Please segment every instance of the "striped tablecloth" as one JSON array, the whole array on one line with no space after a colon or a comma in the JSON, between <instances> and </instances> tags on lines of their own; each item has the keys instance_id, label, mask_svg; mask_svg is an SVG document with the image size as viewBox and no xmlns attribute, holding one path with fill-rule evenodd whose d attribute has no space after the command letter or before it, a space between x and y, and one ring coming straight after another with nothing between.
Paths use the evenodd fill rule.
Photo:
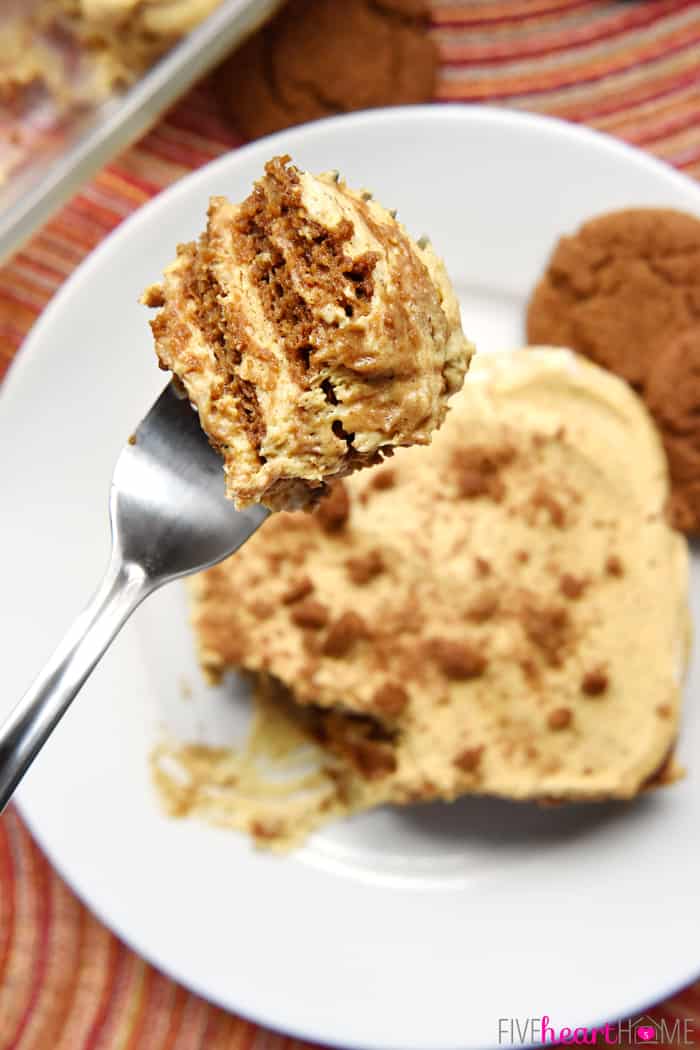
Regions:
<instances>
[{"instance_id":1,"label":"striped tablecloth","mask_svg":"<svg viewBox=\"0 0 700 1050\"><path fill-rule=\"evenodd\" d=\"M465 0L434 5L432 31L443 58L436 100L492 103L552 114L602 129L650 151L694 177L700 177L700 0L645 0L641 2L594 0ZM297 1050L307 1045L266 1031L211 1006L167 979L126 948L87 912L48 864L12 808L0 822L0 1050ZM179 177L240 144L241 139L220 117L206 83L183 100L142 141L100 172L0 274L0 376L4 371L50 297L83 258L129 214ZM655 1017L690 1018L700 1033L700 982L653 1011Z\"/></svg>"}]
</instances>

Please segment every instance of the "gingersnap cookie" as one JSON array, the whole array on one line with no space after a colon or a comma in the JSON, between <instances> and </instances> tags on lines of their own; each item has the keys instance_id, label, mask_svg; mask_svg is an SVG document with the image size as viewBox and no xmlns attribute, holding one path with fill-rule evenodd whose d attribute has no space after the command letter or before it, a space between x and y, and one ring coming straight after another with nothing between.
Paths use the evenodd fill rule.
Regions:
<instances>
[{"instance_id":1,"label":"gingersnap cookie","mask_svg":"<svg viewBox=\"0 0 700 1050\"><path fill-rule=\"evenodd\" d=\"M700 428L694 415L700 408L700 220L688 214L664 209L631 209L600 216L584 224L575 234L561 238L529 303L526 328L531 342L544 341L573 348L627 380L642 395L661 430L669 462L672 490L668 508L673 524L687 533L700 532Z\"/></svg>"},{"instance_id":2,"label":"gingersnap cookie","mask_svg":"<svg viewBox=\"0 0 700 1050\"><path fill-rule=\"evenodd\" d=\"M700 220L691 215L666 209L640 208L608 213L586 222L574 235L561 237L531 298L527 314L527 336L530 344L544 343L570 347L626 379L642 394L661 344L700 320Z\"/></svg>"},{"instance_id":3,"label":"gingersnap cookie","mask_svg":"<svg viewBox=\"0 0 700 1050\"><path fill-rule=\"evenodd\" d=\"M426 31L427 9L419 0L343 0L290 0L276 17L229 58L219 70L216 79L221 104L245 138L257 138L278 130L330 115L381 106L417 103L429 100L433 96L437 61L435 46Z\"/></svg>"},{"instance_id":4,"label":"gingersnap cookie","mask_svg":"<svg viewBox=\"0 0 700 1050\"><path fill-rule=\"evenodd\" d=\"M670 338L661 346L648 375L646 387L646 401L660 429L668 459L672 483L672 492L669 504L669 512L673 524L682 531L693 533L700 531L700 324Z\"/></svg>"}]
</instances>

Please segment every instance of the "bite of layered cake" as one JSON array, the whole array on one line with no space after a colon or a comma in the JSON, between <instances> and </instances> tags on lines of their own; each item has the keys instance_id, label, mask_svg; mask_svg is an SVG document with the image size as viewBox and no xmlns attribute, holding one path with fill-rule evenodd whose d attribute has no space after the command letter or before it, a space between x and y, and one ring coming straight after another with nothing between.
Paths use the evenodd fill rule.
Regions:
<instances>
[{"instance_id":1,"label":"bite of layered cake","mask_svg":"<svg viewBox=\"0 0 700 1050\"><path fill-rule=\"evenodd\" d=\"M325 491L327 483L364 466L377 464L398 446L427 444L446 416L448 399L461 387L473 350L461 329L459 308L443 265L427 241L414 242L394 216L365 193L352 190L334 172L313 177L281 157L270 161L248 198L236 205L219 196L211 199L207 227L198 242L181 245L161 284L148 288L143 300L160 311L151 323L159 362L182 383L210 440L223 456L227 493L239 507L261 501L273 509L295 509L315 503Z\"/></svg>"}]
</instances>

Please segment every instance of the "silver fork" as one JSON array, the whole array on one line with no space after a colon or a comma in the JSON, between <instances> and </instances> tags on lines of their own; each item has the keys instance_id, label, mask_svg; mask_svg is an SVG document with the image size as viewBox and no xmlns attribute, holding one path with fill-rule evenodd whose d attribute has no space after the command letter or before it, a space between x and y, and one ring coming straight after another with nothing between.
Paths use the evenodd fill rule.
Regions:
<instances>
[{"instance_id":1,"label":"silver fork","mask_svg":"<svg viewBox=\"0 0 700 1050\"><path fill-rule=\"evenodd\" d=\"M89 605L79 616L36 680L0 728L0 812L86 679L130 615L147 596L166 583L210 566L236 551L261 525L270 512L258 505L239 512L225 496L222 461L209 444L191 405L169 385L162 393L123 450L117 462L112 481L110 503L112 546L110 561L104 579Z\"/></svg>"}]
</instances>

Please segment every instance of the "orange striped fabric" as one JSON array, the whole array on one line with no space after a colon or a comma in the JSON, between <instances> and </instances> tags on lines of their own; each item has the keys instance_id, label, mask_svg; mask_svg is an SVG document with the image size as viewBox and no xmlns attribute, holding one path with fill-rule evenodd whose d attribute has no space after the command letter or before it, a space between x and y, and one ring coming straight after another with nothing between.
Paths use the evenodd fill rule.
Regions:
<instances>
[{"instance_id":1,"label":"orange striped fabric","mask_svg":"<svg viewBox=\"0 0 700 1050\"><path fill-rule=\"evenodd\" d=\"M492 103L546 113L592 125L646 149L695 177L700 177L700 0L465 0L433 5L433 32L442 60L436 100ZM47 863L12 807L0 822L0 1050L301 1050L308 1045L264 1030L211 1006L161 975L124 946L87 912ZM210 90L205 83L195 89L134 147L105 168L0 272L0 375L4 372L44 305L79 262L126 216L184 174L240 144L241 140L217 113ZM652 1011L655 1017L689 1018L700 1032L700 982Z\"/></svg>"}]
</instances>

